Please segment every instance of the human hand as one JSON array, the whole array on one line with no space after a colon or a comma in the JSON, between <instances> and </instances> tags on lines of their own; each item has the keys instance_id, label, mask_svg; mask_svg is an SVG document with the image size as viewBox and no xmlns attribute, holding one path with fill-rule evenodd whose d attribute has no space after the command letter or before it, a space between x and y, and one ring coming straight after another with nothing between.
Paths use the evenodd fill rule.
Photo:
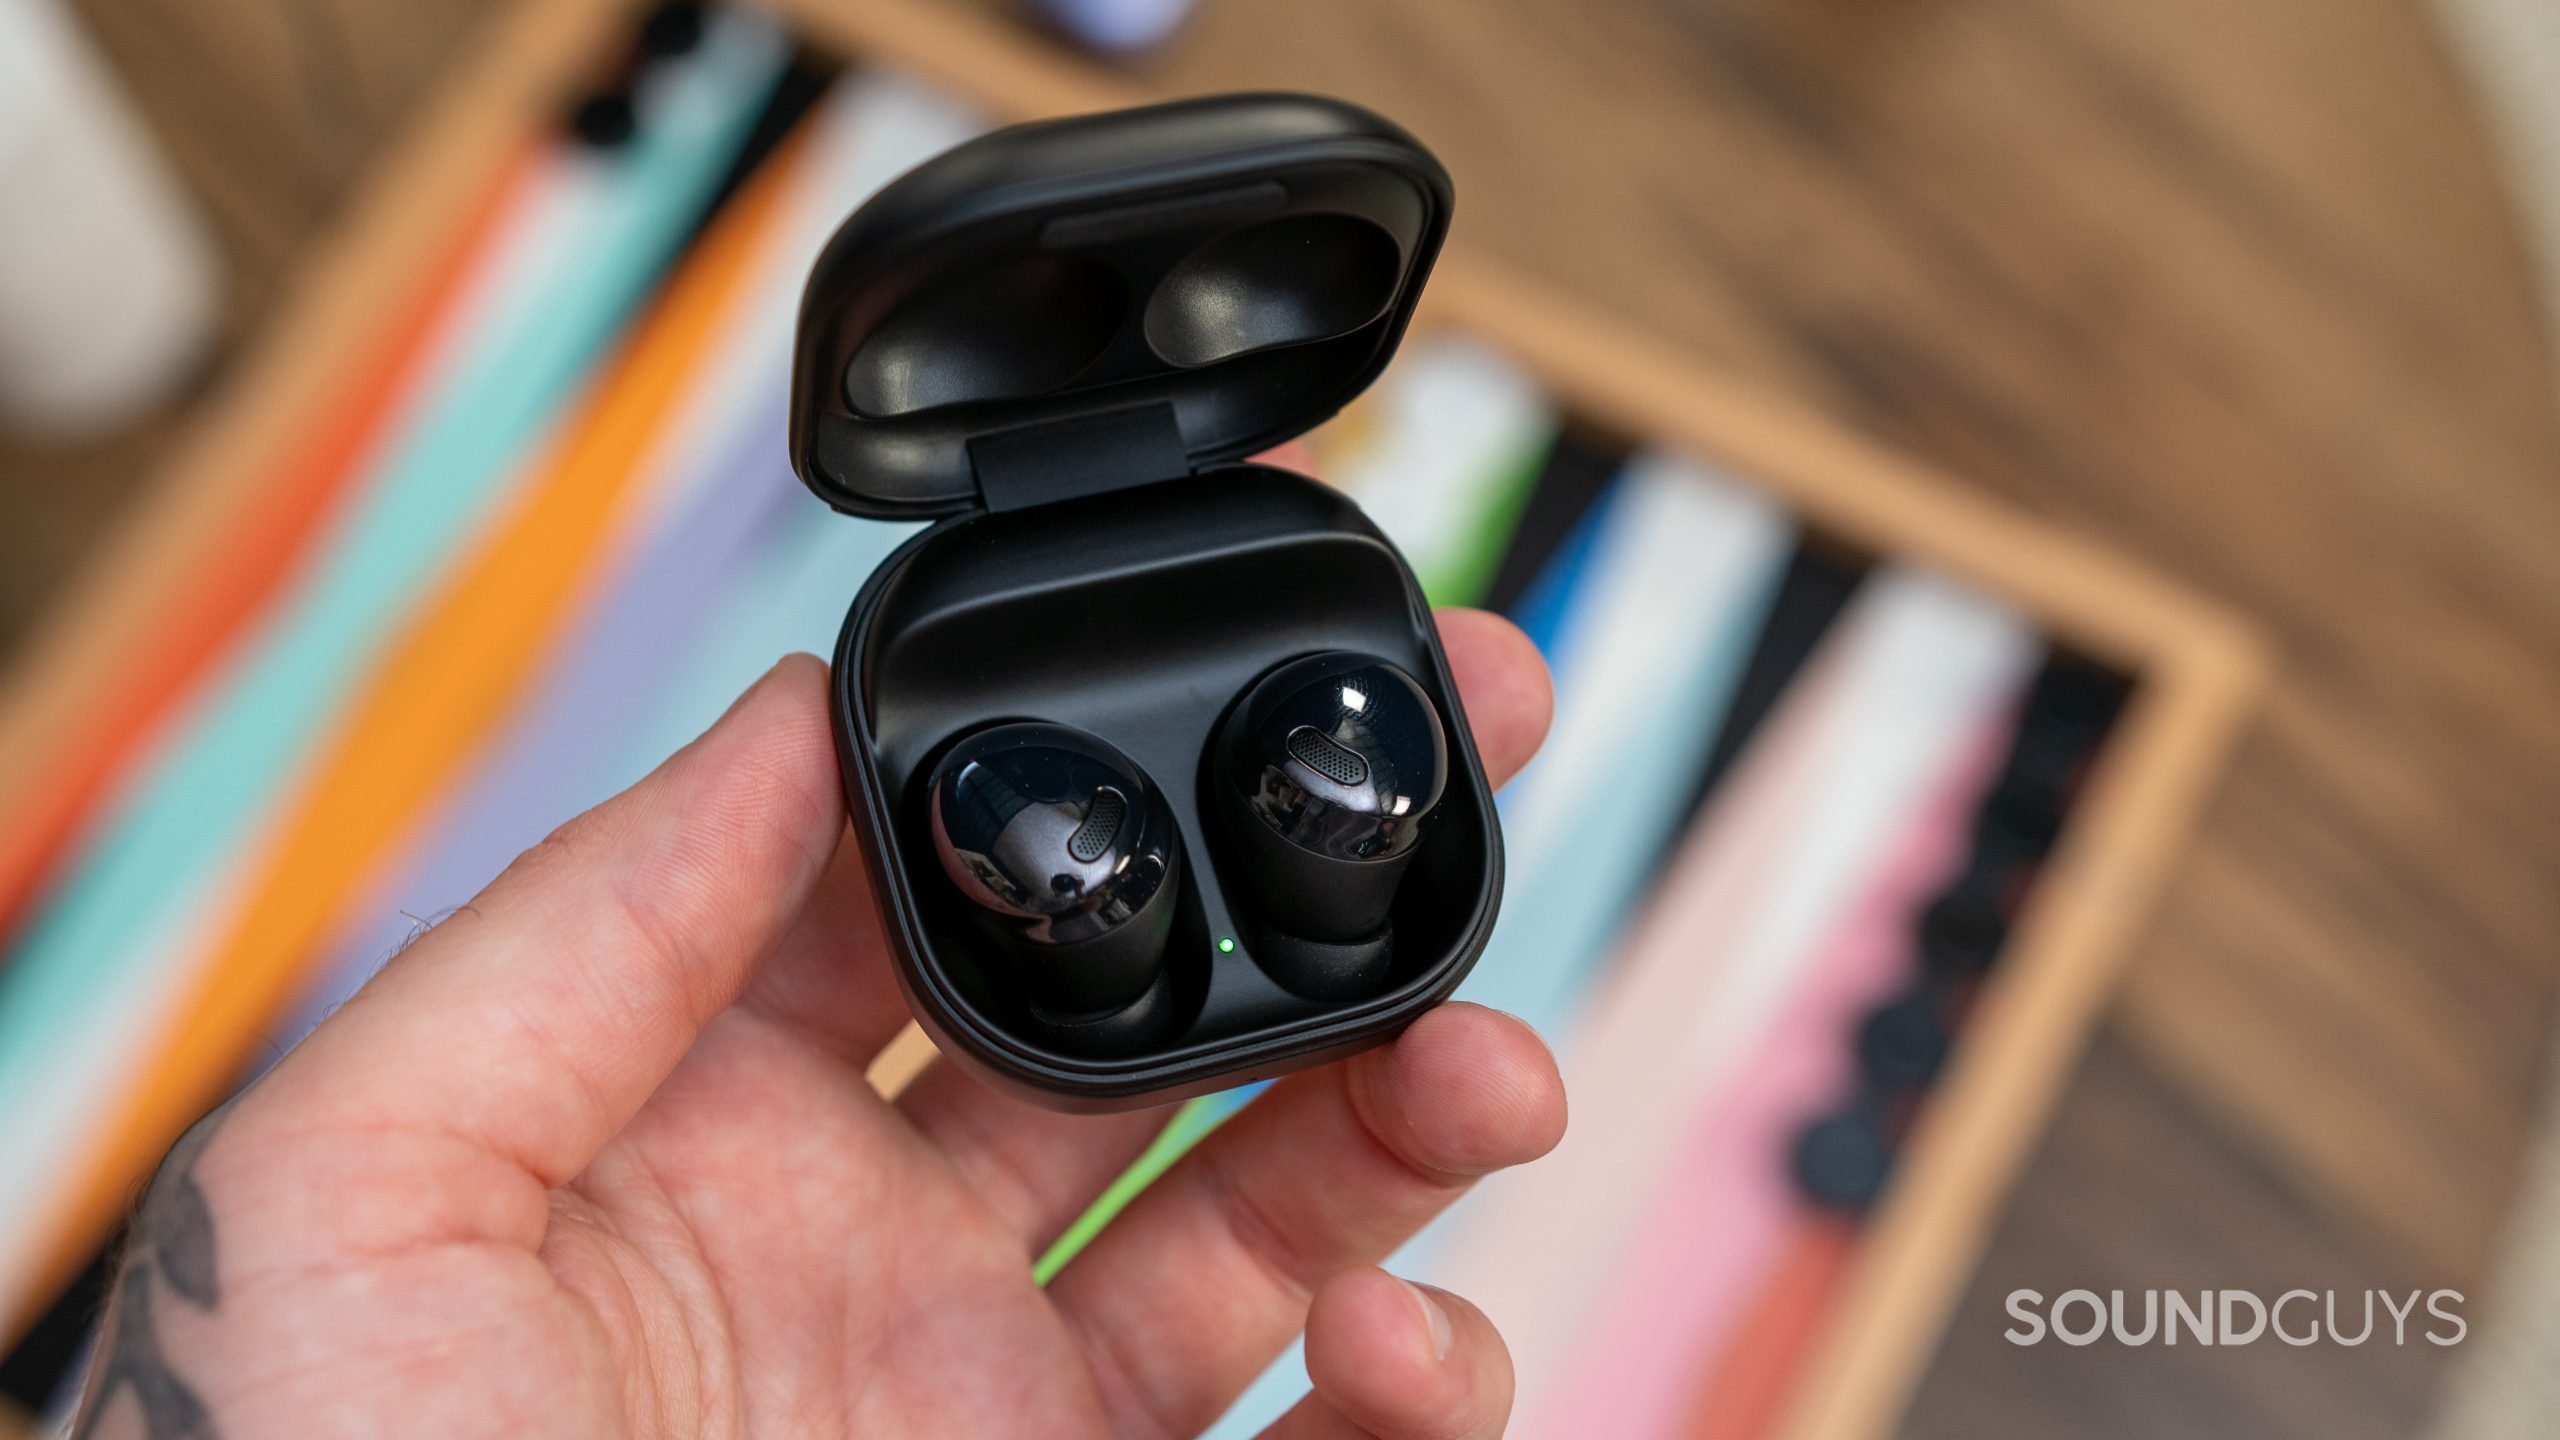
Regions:
<instances>
[{"instance_id":1,"label":"human hand","mask_svg":"<svg viewBox=\"0 0 2560 1440\"><path fill-rule=\"evenodd\" d=\"M1314 1393L1268 1432L1279 1438L1498 1435L1511 1398L1508 1354L1480 1311L1370 1268L1482 1174L1537 1157L1560 1139L1564 1098L1551 1058L1518 1021L1460 1003L1430 1011L1391 1045L1280 1082L1176 1165L1043 1289L1031 1262L1151 1140L1166 1112L1070 1118L1003 1097L938 1061L893 1102L864 1084L864 1067L908 1019L841 807L824 666L795 656L758 682L709 732L631 790L562 828L408 950L260 1082L179 1142L142 1207L76 1434L176 1440L277 1435L568 1435L1187 1436L1208 1425L1304 1326ZM1505 779L1534 751L1549 714L1544 667L1516 629L1479 612L1445 611L1441 630L1488 771Z\"/></svg>"}]
</instances>

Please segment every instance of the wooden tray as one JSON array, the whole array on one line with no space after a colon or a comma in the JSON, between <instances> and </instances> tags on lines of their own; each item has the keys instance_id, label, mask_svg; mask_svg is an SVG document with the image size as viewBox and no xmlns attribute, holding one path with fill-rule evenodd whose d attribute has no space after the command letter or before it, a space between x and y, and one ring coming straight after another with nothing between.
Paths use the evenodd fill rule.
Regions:
<instances>
[{"instance_id":1,"label":"wooden tray","mask_svg":"<svg viewBox=\"0 0 2560 1440\"><path fill-rule=\"evenodd\" d=\"M1777 496L1810 527L1876 554L1922 562L2010 602L2058 641L2127 671L2138 683L2095 776L1933 1098L1928 1115L1862 1245L1850 1283L1782 1426L1787 1440L1865 1440L1888 1433L1902 1412L2003 1202L2263 684L2263 650L2250 630L2224 611L2085 539L2042 524L1852 434L1793 401L1737 383L1471 253L1462 229L1436 271L1423 318L1489 340L1538 376L1568 408L1625 433L1682 447ZM473 194L524 133L551 120L625 35L633 0L520 0L450 77L311 259L278 316L145 498L0 687L0 816L33 791L40 768L113 685L119 655L130 654L233 515L253 503L294 429ZM762 0L818 44L924 75L1002 119L1032 119L1165 97L1071 62L983 16L912 0Z\"/></svg>"}]
</instances>

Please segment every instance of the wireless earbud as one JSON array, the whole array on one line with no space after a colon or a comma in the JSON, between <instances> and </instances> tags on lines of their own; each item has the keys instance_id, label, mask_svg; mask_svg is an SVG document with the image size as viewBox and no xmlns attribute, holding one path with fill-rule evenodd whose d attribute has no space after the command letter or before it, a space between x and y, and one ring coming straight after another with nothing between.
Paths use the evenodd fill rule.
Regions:
<instances>
[{"instance_id":1,"label":"wireless earbud","mask_svg":"<svg viewBox=\"0 0 2560 1440\"><path fill-rule=\"evenodd\" d=\"M1118 1010L1142 998L1160 975L1175 908L1182 848L1173 816L1161 793L1135 763L1093 735L1055 724L1016 721L963 737L943 758L930 781L930 829L939 863L1016 965L1035 1004L1061 1018Z\"/></svg>"},{"instance_id":2,"label":"wireless earbud","mask_svg":"<svg viewBox=\"0 0 2560 1440\"><path fill-rule=\"evenodd\" d=\"M1436 707L1412 676L1385 659L1351 652L1327 652L1280 665L1249 687L1228 716L1215 753L1217 804L1241 851L1242 870L1263 914L1257 956L1284 984L1321 999L1357 995L1383 984L1393 952L1388 913L1408 863L1446 784L1449 762L1447 739Z\"/></svg>"}]
</instances>

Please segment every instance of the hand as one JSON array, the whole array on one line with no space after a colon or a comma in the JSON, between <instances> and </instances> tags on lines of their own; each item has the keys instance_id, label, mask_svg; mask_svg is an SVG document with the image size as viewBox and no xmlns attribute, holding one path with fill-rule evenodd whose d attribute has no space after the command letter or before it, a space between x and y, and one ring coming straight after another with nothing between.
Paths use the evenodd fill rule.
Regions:
<instances>
[{"instance_id":1,"label":"hand","mask_svg":"<svg viewBox=\"0 0 2560 1440\"><path fill-rule=\"evenodd\" d=\"M1031 1263L1163 1125L1165 1111L1074 1119L1001 1097L938 1061L892 1103L863 1083L864 1066L908 1019L843 818L823 665L795 656L755 685L714 728L636 787L561 829L407 951L257 1085L182 1139L143 1206L77 1434L188 1437L371 1435L1188 1436L1210 1423L1303 1326L1315 1391L1270 1432L1283 1437L1497 1435L1510 1402L1508 1354L1478 1310L1368 1269L1484 1173L1535 1158L1560 1138L1564 1105L1554 1064L1525 1026L1477 1006L1440 1006L1391 1045L1279 1083L1180 1162L1042 1290ZM1531 754L1547 723L1547 680L1533 649L1501 620L1457 610L1440 622L1487 767L1505 778Z\"/></svg>"}]
</instances>

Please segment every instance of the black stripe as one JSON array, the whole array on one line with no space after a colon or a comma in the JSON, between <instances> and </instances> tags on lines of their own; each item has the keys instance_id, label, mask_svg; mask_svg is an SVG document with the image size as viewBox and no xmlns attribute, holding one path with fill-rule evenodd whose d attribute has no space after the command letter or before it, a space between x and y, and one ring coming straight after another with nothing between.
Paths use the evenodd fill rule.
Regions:
<instances>
[{"instance_id":1,"label":"black stripe","mask_svg":"<svg viewBox=\"0 0 2560 1440\"><path fill-rule=\"evenodd\" d=\"M805 48L799 49L778 81L696 227L696 235L787 138L799 122L824 98L841 72L842 66L835 58Z\"/></svg>"},{"instance_id":2,"label":"black stripe","mask_svg":"<svg viewBox=\"0 0 2560 1440\"><path fill-rule=\"evenodd\" d=\"M1702 805L1767 720L1835 622L1871 566L1868 557L1814 536L1799 542L1771 602L1769 612L1698 779L1692 808Z\"/></svg>"},{"instance_id":3,"label":"black stripe","mask_svg":"<svg viewBox=\"0 0 2560 1440\"><path fill-rule=\"evenodd\" d=\"M121 1251L121 1230L99 1249L39 1316L14 1347L0 1358L0 1395L34 1415L46 1413L68 1379L103 1313L112 1258Z\"/></svg>"},{"instance_id":4,"label":"black stripe","mask_svg":"<svg viewBox=\"0 0 2560 1440\"><path fill-rule=\"evenodd\" d=\"M1480 605L1499 614L1511 613L1621 467L1633 446L1570 420L1549 446L1520 517Z\"/></svg>"}]
</instances>

